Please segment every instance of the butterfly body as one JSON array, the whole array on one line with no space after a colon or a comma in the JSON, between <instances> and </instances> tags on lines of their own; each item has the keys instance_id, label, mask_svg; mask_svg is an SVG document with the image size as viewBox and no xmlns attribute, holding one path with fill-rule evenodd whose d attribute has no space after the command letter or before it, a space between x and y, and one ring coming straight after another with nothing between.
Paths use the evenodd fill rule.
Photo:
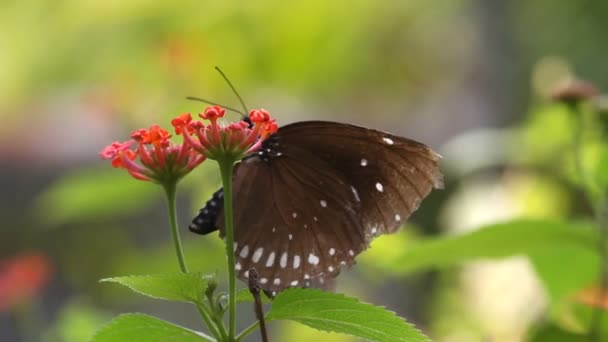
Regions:
<instances>
[{"instance_id":1,"label":"butterfly body","mask_svg":"<svg viewBox=\"0 0 608 342\"><path fill-rule=\"evenodd\" d=\"M234 207L236 268L240 279L247 281L249 268L256 268L262 290L279 291L292 286L323 287L340 273L341 268L352 265L357 255L368 247L371 241L378 235L396 232L432 189L442 187L442 177L438 167L439 156L428 147L415 141L383 132L347 124L321 121L305 121L284 126L263 142L261 149L245 157L234 169ZM220 189L194 220L190 230L200 233L209 233L217 227L223 237L223 222Z\"/></svg>"}]
</instances>

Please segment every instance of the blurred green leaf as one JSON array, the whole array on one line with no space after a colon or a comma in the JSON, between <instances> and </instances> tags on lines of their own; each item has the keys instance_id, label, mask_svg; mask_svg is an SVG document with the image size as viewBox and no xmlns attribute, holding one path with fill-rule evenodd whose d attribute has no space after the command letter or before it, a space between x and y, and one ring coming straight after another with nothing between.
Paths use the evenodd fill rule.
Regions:
<instances>
[{"instance_id":1,"label":"blurred green leaf","mask_svg":"<svg viewBox=\"0 0 608 342\"><path fill-rule=\"evenodd\" d=\"M372 341L431 341L419 331L415 327L386 309L361 302L357 299L338 294L312 289L290 289L278 294L273 303L272 307L267 316L269 320L293 320L320 330L343 333L363 338Z\"/></svg>"},{"instance_id":2,"label":"blurred green leaf","mask_svg":"<svg viewBox=\"0 0 608 342\"><path fill-rule=\"evenodd\" d=\"M98 328L101 325L108 320L110 316L107 313L101 312L88 305L78 302L71 302L63 307L59 313L56 322L44 341L79 342L87 340Z\"/></svg>"},{"instance_id":3,"label":"blurred green leaf","mask_svg":"<svg viewBox=\"0 0 608 342\"><path fill-rule=\"evenodd\" d=\"M175 273L171 274L128 276L102 279L101 282L114 282L128 287L134 291L153 298L177 301L182 301L196 303L202 302L205 290L206 290L210 276L204 275L200 273Z\"/></svg>"},{"instance_id":4,"label":"blurred green leaf","mask_svg":"<svg viewBox=\"0 0 608 342\"><path fill-rule=\"evenodd\" d=\"M204 340L211 341L213 340L205 338L201 334L148 315L134 313L136 314L124 314L119 316L100 328L90 340L92 342L115 342L119 341L140 342L159 342L174 341L187 342L191 341L199 342Z\"/></svg>"},{"instance_id":5,"label":"blurred green leaf","mask_svg":"<svg viewBox=\"0 0 608 342\"><path fill-rule=\"evenodd\" d=\"M133 273L135 271L142 274L149 273L160 273L171 272L179 270L174 247L171 241L168 240L161 245L142 249L131 249L125 252L115 266L115 274ZM224 242L215 236L207 236L202 238L198 235L190 234L183 237L183 247L187 262L191 271L198 271L206 273L212 273L218 270L223 271L226 267L225 263L218 263L217 260L223 260L225 256ZM169 231L167 230L167 239L169 239Z\"/></svg>"},{"instance_id":6,"label":"blurred green leaf","mask_svg":"<svg viewBox=\"0 0 608 342\"><path fill-rule=\"evenodd\" d=\"M541 253L549 249L558 250L564 246L575 246L580 248L593 249L595 245L592 228L589 224L531 220L520 220L511 222L489 225L467 234L424 240L412 244L399 255L381 265L392 271L400 273L406 273L428 269L445 267L476 259L501 258L519 254Z\"/></svg>"},{"instance_id":7,"label":"blurred green leaf","mask_svg":"<svg viewBox=\"0 0 608 342\"><path fill-rule=\"evenodd\" d=\"M40 219L50 224L59 224L70 221L91 221L101 218L119 215L131 214L146 207L161 196L163 190L153 184L135 180L125 173L107 166L107 169L92 169L76 171L60 179L44 191L37 200L36 206Z\"/></svg>"},{"instance_id":8,"label":"blurred green leaf","mask_svg":"<svg viewBox=\"0 0 608 342\"><path fill-rule=\"evenodd\" d=\"M601 150L599 160L597 165L595 169L595 177L598 184L601 189L608 189L608 147L604 146Z\"/></svg>"},{"instance_id":9,"label":"blurred green leaf","mask_svg":"<svg viewBox=\"0 0 608 342\"><path fill-rule=\"evenodd\" d=\"M581 334L577 334L563 330L555 325L547 324L538 329L529 340L531 342L578 342L589 341L589 337Z\"/></svg>"},{"instance_id":10,"label":"blurred green leaf","mask_svg":"<svg viewBox=\"0 0 608 342\"><path fill-rule=\"evenodd\" d=\"M589 285L597 278L599 270L599 258L597 250L590 246L588 247L572 244L572 245L560 243L550 247L544 248L539 251L531 251L530 259L537 273L542 280L544 286L553 303L566 299L582 288Z\"/></svg>"}]
</instances>

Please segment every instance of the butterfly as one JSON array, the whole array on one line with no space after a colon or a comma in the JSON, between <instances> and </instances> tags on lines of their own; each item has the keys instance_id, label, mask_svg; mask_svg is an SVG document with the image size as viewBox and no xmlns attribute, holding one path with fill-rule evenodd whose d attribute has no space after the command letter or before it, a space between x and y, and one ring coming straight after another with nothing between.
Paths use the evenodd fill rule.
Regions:
<instances>
[{"instance_id":1,"label":"butterfly","mask_svg":"<svg viewBox=\"0 0 608 342\"><path fill-rule=\"evenodd\" d=\"M251 153L235 166L233 175L234 221L234 249L238 277L246 283L251 267L257 270L260 287L269 292L277 292L290 287L329 287L341 270L354 264L356 256L366 249L374 238L382 234L395 233L433 189L443 187L443 178L439 168L440 156L424 144L384 132L348 124L324 121L304 121L286 125L264 140L261 149ZM193 220L189 228L194 233L207 234L219 229L223 238L223 190L219 189Z\"/></svg>"}]
</instances>

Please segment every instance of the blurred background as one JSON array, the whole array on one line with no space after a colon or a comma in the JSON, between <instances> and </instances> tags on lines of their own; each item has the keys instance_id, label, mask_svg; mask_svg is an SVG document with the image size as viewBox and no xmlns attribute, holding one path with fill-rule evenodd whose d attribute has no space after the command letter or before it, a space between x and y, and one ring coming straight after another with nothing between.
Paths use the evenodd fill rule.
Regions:
<instances>
[{"instance_id":1,"label":"blurred background","mask_svg":"<svg viewBox=\"0 0 608 342\"><path fill-rule=\"evenodd\" d=\"M290 4L274 0L248 1L5 1L0 2L0 223L0 341L86 341L101 324L122 312L144 312L200 330L198 314L190 305L155 301L98 280L110 276L177 271L160 187L136 181L99 158L98 151L114 140L125 140L131 131L155 123L168 127L169 119L182 112L202 112L202 104L185 100L185 96L200 96L236 107L238 101L212 67L220 66L231 78L250 107L268 109L282 125L299 120L321 119L347 122L388 131L427 143L442 155L447 189L432 193L400 234L378 239L353 268L339 277L338 290L397 312L437 341L551 341L550 334L579 338L589 323L578 312L576 294L597 281L597 258L593 250L571 251L575 269L586 271L560 292L538 273L541 264L556 272L563 266L548 257L531 260L524 252L507 258L473 261L445 267L420 267L410 272L394 262L419 241L470 232L484 225L515 218L564 219L592 217L592 209L573 181L569 144L572 136L566 108L546 100L551 89L561 80L577 77L593 81L600 88L608 82L606 0L561 1L378 1L356 0L347 2L314 0ZM179 221L183 228L221 182L214 164L206 163L181 182L179 190ZM224 260L218 235L201 237L182 230L190 269L223 273ZM271 335L278 341L356 341L346 336L322 333L292 323L272 322ZM8 291L11 269L21 270L17 294ZM242 305L239 325L245 328L253 317L252 308ZM560 244L547 245L547 253L561 254ZM247 341L258 341L257 333ZM558 278L570 278L565 271Z\"/></svg>"}]
</instances>

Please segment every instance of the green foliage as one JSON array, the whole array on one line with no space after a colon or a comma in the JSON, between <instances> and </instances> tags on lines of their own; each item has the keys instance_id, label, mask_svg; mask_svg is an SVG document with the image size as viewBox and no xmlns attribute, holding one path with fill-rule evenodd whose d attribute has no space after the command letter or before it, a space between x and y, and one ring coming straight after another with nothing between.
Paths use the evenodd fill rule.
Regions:
<instances>
[{"instance_id":1,"label":"green foliage","mask_svg":"<svg viewBox=\"0 0 608 342\"><path fill-rule=\"evenodd\" d=\"M44 340L48 342L80 342L85 341L104 323L110 318L107 313L101 312L90 306L77 301L69 304L62 308L58 315L57 320L52 329Z\"/></svg>"},{"instance_id":2,"label":"green foliage","mask_svg":"<svg viewBox=\"0 0 608 342\"><path fill-rule=\"evenodd\" d=\"M349 297L339 294L310 289L290 289L278 294L274 301L271 309L267 316L268 320L293 320L320 330L343 333L363 338L372 341L428 341L430 340L414 327L401 318L383 308L360 302L358 299Z\"/></svg>"},{"instance_id":3,"label":"green foliage","mask_svg":"<svg viewBox=\"0 0 608 342\"><path fill-rule=\"evenodd\" d=\"M578 334L567 331L557 326L548 324L544 326L537 330L529 340L531 342L585 342L590 340L588 336L582 334Z\"/></svg>"},{"instance_id":4,"label":"green foliage","mask_svg":"<svg viewBox=\"0 0 608 342\"><path fill-rule=\"evenodd\" d=\"M536 220L520 220L510 222L490 225L466 234L424 240L411 244L409 248L403 249L402 253L382 265L395 272L406 273L428 269L445 267L476 259L501 258L521 254L528 254L541 253L549 249L558 249L564 246L572 246L589 249L595 246L593 233L590 225Z\"/></svg>"},{"instance_id":5,"label":"green foliage","mask_svg":"<svg viewBox=\"0 0 608 342\"><path fill-rule=\"evenodd\" d=\"M117 317L110 322L100 328L91 339L90 342L115 342L119 341L140 342L164 342L169 341L192 342L199 342L204 340L211 341L211 339L206 339L198 333L162 320L143 314L124 314Z\"/></svg>"},{"instance_id":6,"label":"green foliage","mask_svg":"<svg viewBox=\"0 0 608 342\"><path fill-rule=\"evenodd\" d=\"M599 267L599 257L596 250L591 246L586 247L582 245L560 243L540 250L531 252L530 259L548 294L552 304L560 304L560 300L569 299L575 293L584 287L587 286L597 279Z\"/></svg>"},{"instance_id":7,"label":"green foliage","mask_svg":"<svg viewBox=\"0 0 608 342\"><path fill-rule=\"evenodd\" d=\"M149 275L116 277L103 279L102 282L114 282L128 287L132 290L139 293L153 298L177 301L182 301L194 303L198 303L202 302L210 277L199 273L175 273L173 274Z\"/></svg>"},{"instance_id":8,"label":"green foliage","mask_svg":"<svg viewBox=\"0 0 608 342\"><path fill-rule=\"evenodd\" d=\"M37 210L43 221L50 224L60 224L69 221L93 221L100 218L132 214L147 207L162 194L160 188L141 182L136 181L115 169L108 168L104 169L80 170L59 180L41 194L37 201Z\"/></svg>"}]
</instances>

